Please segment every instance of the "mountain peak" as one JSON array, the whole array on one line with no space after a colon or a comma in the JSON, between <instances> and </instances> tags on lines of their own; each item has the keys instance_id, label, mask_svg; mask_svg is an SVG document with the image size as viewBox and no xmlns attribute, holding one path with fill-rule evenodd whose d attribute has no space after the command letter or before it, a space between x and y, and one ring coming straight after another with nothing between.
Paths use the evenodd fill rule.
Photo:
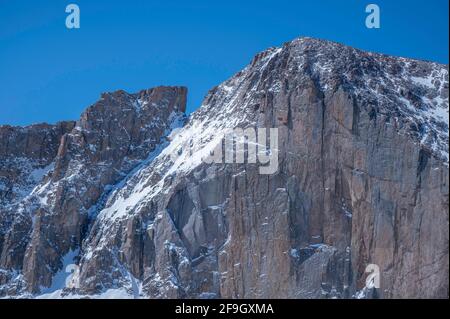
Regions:
<instances>
[{"instance_id":1,"label":"mountain peak","mask_svg":"<svg viewBox=\"0 0 450 319\"><path fill-rule=\"evenodd\" d=\"M369 53L331 42L308 38L301 38L257 54L247 67L209 92L200 108L184 123L186 87L158 87L131 93L121 90L105 94L84 112L74 128L69 125L49 135L50 142L36 134L41 144L26 139L0 140L0 150L12 156L0 165L0 277L0 295L36 296L43 293L55 297L105 296L112 293L135 297L164 298L346 298L366 296L367 261L378 266L383 278L378 294L380 298L425 297L448 297L448 168L445 157L448 144L448 69L438 64ZM266 163L224 161L211 164L204 161L204 156L222 147L225 134L236 127L251 132L259 128L276 132L276 167L271 175L262 175L260 169ZM8 147L17 144L21 145L44 159L29 170L23 170L27 163ZM76 263L78 271L73 278L78 287L58 286L60 273L71 263ZM267 146L258 136L258 141L246 140L258 146L259 154L267 154ZM52 152L46 152L45 145L53 144ZM17 189L18 196L8 196Z\"/></svg>"},{"instance_id":2,"label":"mountain peak","mask_svg":"<svg viewBox=\"0 0 450 319\"><path fill-rule=\"evenodd\" d=\"M141 90L135 93L129 93L122 89L110 92L105 92L101 94L100 99L97 103L104 104L110 104L113 106L120 106L131 102L140 107L144 104L151 104L152 100L157 99L171 100L172 95L180 97L176 100L175 105L168 105L181 112L185 112L187 95L187 87L181 86L159 86Z\"/></svg>"},{"instance_id":3,"label":"mountain peak","mask_svg":"<svg viewBox=\"0 0 450 319\"><path fill-rule=\"evenodd\" d=\"M307 37L301 37L286 43L281 47L273 47L257 54L247 67L220 86L225 95L235 94L231 88L236 87L247 78L253 78L253 88L247 88L261 93L266 92L276 93L285 88L284 80L287 76L295 80L294 85L300 86L312 81L317 89L326 97L341 89L348 93L350 97L372 113L374 119L380 116L385 116L397 122L399 131L410 136L433 154L448 162L449 98L448 77L448 66L436 63L367 52L334 42ZM249 101L250 107L254 103Z\"/></svg>"}]
</instances>

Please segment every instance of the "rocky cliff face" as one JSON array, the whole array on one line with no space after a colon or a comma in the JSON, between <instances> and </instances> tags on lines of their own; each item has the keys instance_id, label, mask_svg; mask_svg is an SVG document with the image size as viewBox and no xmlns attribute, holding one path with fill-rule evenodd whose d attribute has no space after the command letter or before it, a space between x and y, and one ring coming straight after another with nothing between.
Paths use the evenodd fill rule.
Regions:
<instances>
[{"instance_id":1,"label":"rocky cliff face","mask_svg":"<svg viewBox=\"0 0 450 319\"><path fill-rule=\"evenodd\" d=\"M40 178L48 171L56 155L61 137L70 131L74 126L74 122L60 122L55 125L41 124L31 126L23 128L19 127L4 126L0 126L0 205L3 206L9 203L20 201L35 186L40 182Z\"/></svg>"},{"instance_id":2,"label":"rocky cliff face","mask_svg":"<svg viewBox=\"0 0 450 319\"><path fill-rule=\"evenodd\" d=\"M208 93L202 105L184 124L180 112L184 111L185 90L181 88L159 88L132 95L122 92L104 95L101 100L85 112L75 126L62 133L58 151L51 161L55 165L30 194L16 202L6 198L2 210L0 293L7 296L37 297L102 297L106 296L156 298L351 298L355 297L410 298L448 297L448 67L443 65L364 52L331 42L302 38L258 54L246 68ZM260 174L260 164L208 164L202 159L223 142L221 133L231 128L278 128L278 168L274 174ZM380 270L380 289L365 289L366 266L375 264ZM76 264L69 287L57 284L68 264Z\"/></svg>"},{"instance_id":3,"label":"rocky cliff face","mask_svg":"<svg viewBox=\"0 0 450 319\"><path fill-rule=\"evenodd\" d=\"M61 256L70 253L79 248L97 209L112 187L139 165L163 142L164 136L174 127L183 123L187 89L179 87L158 87L133 94L129 94L123 91L103 94L100 100L85 111L77 123L59 124L55 127L48 126L25 128L3 128L8 139L4 146L6 155L13 158L18 154L24 154L46 167L46 174L42 173L34 188L24 188L21 201L4 201L1 211L2 231L0 235L1 268L0 281L3 285L3 294L14 294L26 291L37 293L52 285L53 274L61 267ZM28 180L37 174L22 169L21 174ZM6 174L14 174L16 167L4 165ZM21 161L9 160L21 168Z\"/></svg>"}]
</instances>

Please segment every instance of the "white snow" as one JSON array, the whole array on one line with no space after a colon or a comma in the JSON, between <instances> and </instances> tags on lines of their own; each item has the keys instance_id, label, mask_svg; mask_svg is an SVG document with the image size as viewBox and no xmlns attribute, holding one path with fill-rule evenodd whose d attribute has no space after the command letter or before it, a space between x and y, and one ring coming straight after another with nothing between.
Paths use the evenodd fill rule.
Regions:
<instances>
[{"instance_id":1,"label":"white snow","mask_svg":"<svg viewBox=\"0 0 450 319\"><path fill-rule=\"evenodd\" d=\"M414 83L425 86L429 88L434 88L433 82L434 78L434 77L430 75L426 77L419 77L413 76L409 78L414 82Z\"/></svg>"},{"instance_id":2,"label":"white snow","mask_svg":"<svg viewBox=\"0 0 450 319\"><path fill-rule=\"evenodd\" d=\"M36 299L79 299L83 298L96 299L135 299L134 294L130 293L127 289L123 288L119 288L115 289L108 289L101 293L100 294L90 295L66 294L68 295L63 294L63 290L62 289L54 291L55 292L35 296Z\"/></svg>"},{"instance_id":3,"label":"white snow","mask_svg":"<svg viewBox=\"0 0 450 319\"><path fill-rule=\"evenodd\" d=\"M44 176L54 169L54 162L53 162L48 165L42 168L37 168L31 171L29 177L34 183L40 183Z\"/></svg>"}]
</instances>

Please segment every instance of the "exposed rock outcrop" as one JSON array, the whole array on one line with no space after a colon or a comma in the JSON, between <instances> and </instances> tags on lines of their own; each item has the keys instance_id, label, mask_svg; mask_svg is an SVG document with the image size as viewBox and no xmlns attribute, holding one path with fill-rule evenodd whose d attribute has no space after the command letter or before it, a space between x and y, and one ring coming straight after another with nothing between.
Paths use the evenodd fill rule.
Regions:
<instances>
[{"instance_id":1,"label":"exposed rock outcrop","mask_svg":"<svg viewBox=\"0 0 450 319\"><path fill-rule=\"evenodd\" d=\"M19 201L28 193L40 182L42 177L49 169L57 153L61 137L73 129L75 122L61 122L54 125L44 124L40 124L24 127L0 126L0 206Z\"/></svg>"},{"instance_id":2,"label":"exposed rock outcrop","mask_svg":"<svg viewBox=\"0 0 450 319\"><path fill-rule=\"evenodd\" d=\"M2 235L2 250L0 264L3 269L3 283L8 282L8 276L17 271L21 272L20 280L24 282L26 289L32 293L39 292L42 287L51 287L53 274L61 267L61 257L80 246L84 235L88 229L90 218L95 218L95 211L112 186L120 181L147 158L149 153L156 150L165 136L174 126L181 125L184 117L187 89L180 87L159 87L134 94L129 94L123 91L103 94L100 100L85 111L70 131L61 135L56 154L53 144L41 144L41 151L49 157L36 157L40 160L52 161L52 169L42 181L22 202L9 204L2 209L10 216L9 229L5 229ZM18 144L17 152L23 151ZM26 151L34 155L35 151ZM29 140L35 136L31 134Z\"/></svg>"},{"instance_id":3,"label":"exposed rock outcrop","mask_svg":"<svg viewBox=\"0 0 450 319\"><path fill-rule=\"evenodd\" d=\"M41 286L50 286L67 253L77 249L75 287L54 291L54 296L101 296L113 292L135 297L162 298L341 298L364 297L397 298L448 298L448 192L448 66L364 52L335 43L307 38L301 38L258 54L246 68L208 93L202 105L181 129L172 130L166 140L161 140L173 121L172 111L184 111L185 90L176 89L167 97L153 93L164 106L143 111L138 96L119 92L107 96L84 113L73 130L62 138L53 172L33 193L32 199L40 200L27 222L15 223L21 232L30 232L23 258L17 257L4 245L0 267L4 268L3 295L46 292ZM222 132L236 128L278 128L278 170L273 174L260 174L260 164L208 164L201 159L222 143ZM366 268L371 263L380 269L380 289L365 289ZM159 116L162 122L154 128L153 116ZM12 280L13 271L21 273L20 280ZM10 225L7 235L19 232ZM31 198L22 204L31 208Z\"/></svg>"}]
</instances>

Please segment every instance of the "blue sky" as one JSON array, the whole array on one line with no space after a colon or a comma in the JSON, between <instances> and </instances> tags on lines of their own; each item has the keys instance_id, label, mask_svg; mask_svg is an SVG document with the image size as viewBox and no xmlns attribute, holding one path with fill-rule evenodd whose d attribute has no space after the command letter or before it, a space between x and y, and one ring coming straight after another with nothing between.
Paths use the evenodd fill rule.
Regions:
<instances>
[{"instance_id":1,"label":"blue sky","mask_svg":"<svg viewBox=\"0 0 450 319\"><path fill-rule=\"evenodd\" d=\"M167 0L163 1L141 0L114 1L74 0L42 0L38 1L0 0L0 124L25 125L44 121L52 123L66 119L77 119L82 111L97 100L101 92L123 89L130 92L159 85L186 85L189 89L188 112L196 109L209 89L226 79L246 65L256 53L269 47L276 46L299 36L309 36L341 42L362 49L396 55L448 63L448 0L339 0L213 1L209 0L187 1ZM381 7L381 29L366 29L365 24L365 6L374 2ZM81 29L70 30L65 27L65 7L71 3L79 4L81 14Z\"/></svg>"}]
</instances>

